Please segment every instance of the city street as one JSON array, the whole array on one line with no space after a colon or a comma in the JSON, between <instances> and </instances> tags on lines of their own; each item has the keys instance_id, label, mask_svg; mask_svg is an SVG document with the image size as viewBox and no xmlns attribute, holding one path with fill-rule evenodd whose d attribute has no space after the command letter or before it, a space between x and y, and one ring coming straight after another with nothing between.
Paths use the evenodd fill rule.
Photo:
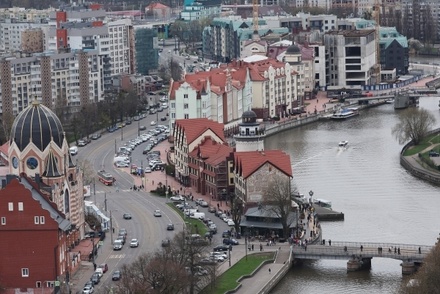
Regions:
<instances>
[{"instance_id":1,"label":"city street","mask_svg":"<svg viewBox=\"0 0 440 294\"><path fill-rule=\"evenodd\" d=\"M105 215L112 218L112 224L115 229L114 236L111 229L106 235L103 245L98 251L95 264L108 263L109 270L103 277L100 283L96 286L96 290L106 287L110 289L113 283L111 276L114 271L121 268L123 264L128 264L132 262L143 253L153 252L161 248L161 240L172 237L184 228L184 222L178 214L167 206L164 198L153 196L148 192L136 190L132 190L134 183L133 176L128 173L129 168L116 168L113 164L113 159L116 149L123 145L123 143L138 136L138 126L147 126L147 130L141 131L143 133L155 127L150 126L150 122L166 115L166 109L158 115L152 114L141 120L116 131L112 133L103 134L100 139L91 141L88 145L79 148L78 154L72 158L76 161L88 160L96 173L99 169L104 169L115 177L116 181L113 186L106 186L96 179L91 188L91 196L85 200L94 202ZM93 272L93 267L92 263L85 262L78 273L71 280L73 293L80 293L84 285L90 278ZM119 228L124 228L128 230L127 242L121 251L113 251L111 241L116 238ZM215 235L212 245L218 245L221 241L221 232L229 228L225 223L212 214L207 212L207 208L199 208L217 224L219 234ZM141 143L132 153L132 163L143 167L148 164L142 152L144 148ZM138 248L130 248L128 244L132 238L137 238L140 244ZM175 231L167 231L166 226L170 223L175 224ZM163 217L154 217L153 212L157 209L161 210ZM133 216L131 220L123 219L123 213L129 213ZM155 170L152 174L147 174L147 178L155 173L162 173ZM162 144L168 144L165 140ZM167 124L166 120L163 124Z\"/></svg>"}]
</instances>

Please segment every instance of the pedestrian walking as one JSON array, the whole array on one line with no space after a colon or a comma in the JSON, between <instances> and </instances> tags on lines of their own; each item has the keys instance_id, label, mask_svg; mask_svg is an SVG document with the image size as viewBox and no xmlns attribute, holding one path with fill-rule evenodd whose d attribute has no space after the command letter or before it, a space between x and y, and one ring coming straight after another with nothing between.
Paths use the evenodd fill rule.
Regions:
<instances>
[{"instance_id":1,"label":"pedestrian walking","mask_svg":"<svg viewBox=\"0 0 440 294\"><path fill-rule=\"evenodd\" d=\"M251 245L251 250L254 251L254 244Z\"/></svg>"},{"instance_id":2,"label":"pedestrian walking","mask_svg":"<svg viewBox=\"0 0 440 294\"><path fill-rule=\"evenodd\" d=\"M263 251L263 247L261 243L260 244L260 251Z\"/></svg>"},{"instance_id":3,"label":"pedestrian walking","mask_svg":"<svg viewBox=\"0 0 440 294\"><path fill-rule=\"evenodd\" d=\"M269 267L268 272L269 270L269 274L271 274L271 269Z\"/></svg>"},{"instance_id":4,"label":"pedestrian walking","mask_svg":"<svg viewBox=\"0 0 440 294\"><path fill-rule=\"evenodd\" d=\"M400 246L398 249L398 255L400 255Z\"/></svg>"},{"instance_id":5,"label":"pedestrian walking","mask_svg":"<svg viewBox=\"0 0 440 294\"><path fill-rule=\"evenodd\" d=\"M95 272L97 267L96 263L93 263L94 268Z\"/></svg>"},{"instance_id":6,"label":"pedestrian walking","mask_svg":"<svg viewBox=\"0 0 440 294\"><path fill-rule=\"evenodd\" d=\"M328 240L329 246L331 246L331 240L330 239Z\"/></svg>"},{"instance_id":7,"label":"pedestrian walking","mask_svg":"<svg viewBox=\"0 0 440 294\"><path fill-rule=\"evenodd\" d=\"M362 253L363 250L363 246L361 244L360 249Z\"/></svg>"},{"instance_id":8,"label":"pedestrian walking","mask_svg":"<svg viewBox=\"0 0 440 294\"><path fill-rule=\"evenodd\" d=\"M421 254L421 247L419 247L418 250L419 254Z\"/></svg>"},{"instance_id":9,"label":"pedestrian walking","mask_svg":"<svg viewBox=\"0 0 440 294\"><path fill-rule=\"evenodd\" d=\"M396 255L397 251L397 247L394 248L394 252Z\"/></svg>"}]
</instances>

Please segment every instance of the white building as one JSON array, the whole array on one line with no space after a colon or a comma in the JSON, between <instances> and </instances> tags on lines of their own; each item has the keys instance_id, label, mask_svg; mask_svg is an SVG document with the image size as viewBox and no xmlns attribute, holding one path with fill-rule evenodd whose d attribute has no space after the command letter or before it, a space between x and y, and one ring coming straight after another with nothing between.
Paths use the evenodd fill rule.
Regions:
<instances>
[{"instance_id":1,"label":"white building","mask_svg":"<svg viewBox=\"0 0 440 294\"><path fill-rule=\"evenodd\" d=\"M40 28L44 25L40 24L27 22L18 22L14 20L8 19L4 22L0 22L0 52L4 52L8 53L21 51L22 37L22 32L29 29L36 28Z\"/></svg>"}]
</instances>

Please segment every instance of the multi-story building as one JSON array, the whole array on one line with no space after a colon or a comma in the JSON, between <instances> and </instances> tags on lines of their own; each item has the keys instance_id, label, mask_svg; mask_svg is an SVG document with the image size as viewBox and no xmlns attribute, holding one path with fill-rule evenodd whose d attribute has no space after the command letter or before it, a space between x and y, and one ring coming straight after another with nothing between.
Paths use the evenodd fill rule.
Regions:
<instances>
[{"instance_id":1,"label":"multi-story building","mask_svg":"<svg viewBox=\"0 0 440 294\"><path fill-rule=\"evenodd\" d=\"M43 31L40 29L29 29L22 32L21 41L21 50L25 53L32 53L43 52Z\"/></svg>"},{"instance_id":2,"label":"multi-story building","mask_svg":"<svg viewBox=\"0 0 440 294\"><path fill-rule=\"evenodd\" d=\"M0 61L0 72L1 102L2 118L5 119L5 114L9 114L13 118L21 111L31 104L32 100L36 99L51 109L55 109L58 107L70 106L79 107L91 102L96 102L103 99L102 82L103 84L102 69L102 57L95 51L74 51L66 53L52 53L40 54L29 57L18 58L14 57L3 57Z\"/></svg>"},{"instance_id":3,"label":"multi-story building","mask_svg":"<svg viewBox=\"0 0 440 294\"><path fill-rule=\"evenodd\" d=\"M406 37L402 35L397 31L395 27L380 27L380 37L379 41L380 51L380 56L381 68L385 70L395 70L397 75L402 75L407 74L409 65L409 50L408 41Z\"/></svg>"},{"instance_id":4,"label":"multi-story building","mask_svg":"<svg viewBox=\"0 0 440 294\"><path fill-rule=\"evenodd\" d=\"M200 72L193 74L187 74L182 81L172 81L170 89L170 106L169 110L170 120L170 127L173 128L176 119L206 118L224 124L226 129L235 127L238 123L244 111L249 110L252 106L252 86L249 72L246 65L242 62L235 62L207 72Z\"/></svg>"},{"instance_id":5,"label":"multi-story building","mask_svg":"<svg viewBox=\"0 0 440 294\"><path fill-rule=\"evenodd\" d=\"M200 167L196 167L195 157L199 156L191 152L197 149L202 142L209 138L211 146L218 144L220 145L225 144L224 127L222 123L215 122L206 118L200 118L196 119L182 119L176 120L174 129L173 130L174 148L175 178L181 183L186 186L193 184L200 188L203 192L210 191L207 193L216 193L215 190L211 190L207 187L205 182L203 188L200 183L190 178L191 173L193 176L200 175L200 173ZM215 162L210 162L210 167L217 166ZM222 154L226 154L225 150L221 149ZM192 160L190 163L190 153ZM213 184L213 179L210 180ZM199 170L194 170L198 168Z\"/></svg>"},{"instance_id":6,"label":"multi-story building","mask_svg":"<svg viewBox=\"0 0 440 294\"><path fill-rule=\"evenodd\" d=\"M3 22L7 20L14 19L20 22L27 22L42 23L46 22L49 17L50 17L50 13L56 11L56 8L52 7L45 9L40 10L34 9L28 9L20 7L12 7L10 8L0 8L0 22Z\"/></svg>"},{"instance_id":7,"label":"multi-story building","mask_svg":"<svg viewBox=\"0 0 440 294\"><path fill-rule=\"evenodd\" d=\"M336 31L328 32L324 37L324 43L326 50L326 77L327 85L332 86L340 86L342 87L359 85L357 86L372 85L372 78L373 68L376 63L376 55L375 30L369 30L356 30Z\"/></svg>"},{"instance_id":8,"label":"multi-story building","mask_svg":"<svg viewBox=\"0 0 440 294\"><path fill-rule=\"evenodd\" d=\"M183 9L180 13L180 19L187 21L199 20L220 15L221 9L221 1L217 0L197 0L199 1L191 0L185 0L184 3Z\"/></svg>"},{"instance_id":9,"label":"multi-story building","mask_svg":"<svg viewBox=\"0 0 440 294\"><path fill-rule=\"evenodd\" d=\"M22 44L23 32L28 30L41 28L42 24L33 23L29 22L19 22L14 19L8 19L4 22L0 22L0 52L17 52L22 50Z\"/></svg>"},{"instance_id":10,"label":"multi-story building","mask_svg":"<svg viewBox=\"0 0 440 294\"><path fill-rule=\"evenodd\" d=\"M134 24L133 27L133 39L132 37L133 44L131 45L133 49L134 60L135 60L134 64L135 72L144 75L155 73L157 72L159 61L159 47L157 34L157 30L153 29L150 25L146 24Z\"/></svg>"},{"instance_id":11,"label":"multi-story building","mask_svg":"<svg viewBox=\"0 0 440 294\"><path fill-rule=\"evenodd\" d=\"M6 181L7 185L0 192L0 237L3 241L0 246L4 254L0 258L0 274L2 286L7 286L11 288L42 288L53 285L54 281L60 280L60 276L66 274L77 260L68 250L85 237L85 218L82 174L72 161L63 128L57 116L48 108L37 102L33 102L15 118L11 131L8 153L9 163L9 174L20 177L21 181L11 179L10 175ZM14 241L21 246L10 246Z\"/></svg>"},{"instance_id":12,"label":"multi-story building","mask_svg":"<svg viewBox=\"0 0 440 294\"><path fill-rule=\"evenodd\" d=\"M203 44L204 54L211 57L213 59L224 62L229 62L234 59L239 59L243 55L243 51L248 41L252 40L255 32L252 23L252 19L242 19L236 16L225 18L214 18L210 26L204 29L203 34ZM265 19L259 19L258 36L260 38L269 34L285 35L289 32L288 28L268 26Z\"/></svg>"},{"instance_id":13,"label":"multi-story building","mask_svg":"<svg viewBox=\"0 0 440 294\"><path fill-rule=\"evenodd\" d=\"M293 65L288 63L293 61L285 56L285 62L280 62L275 59L269 58L263 56L255 55L245 59L243 61L249 69L252 86L252 110L257 114L258 118L266 119L277 116L284 117L288 115L291 109L295 108L302 104L302 100L304 96L304 86L301 75L303 75L301 60L301 54L299 51L299 60L296 60L297 64ZM302 71L299 74L296 70L298 69ZM297 67L294 70L293 66ZM286 51L287 54L291 53Z\"/></svg>"},{"instance_id":14,"label":"multi-story building","mask_svg":"<svg viewBox=\"0 0 440 294\"><path fill-rule=\"evenodd\" d=\"M287 28L293 33L309 30L311 31L316 30L323 33L332 30L336 29L337 25L337 15L313 15L301 12L293 16L280 16L278 22L279 20L279 26Z\"/></svg>"}]
</instances>

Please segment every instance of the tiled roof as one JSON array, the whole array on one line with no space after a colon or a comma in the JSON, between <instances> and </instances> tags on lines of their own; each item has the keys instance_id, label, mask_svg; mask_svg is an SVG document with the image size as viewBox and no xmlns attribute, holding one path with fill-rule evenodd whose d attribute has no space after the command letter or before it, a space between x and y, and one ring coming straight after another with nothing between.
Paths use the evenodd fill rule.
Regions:
<instances>
[{"instance_id":1,"label":"tiled roof","mask_svg":"<svg viewBox=\"0 0 440 294\"><path fill-rule=\"evenodd\" d=\"M225 143L224 130L224 124L220 123L210 120L206 118L195 118L193 119L182 119L176 120L175 124L175 128L182 129L186 136L187 144L191 143L209 129L213 132Z\"/></svg>"},{"instance_id":2,"label":"tiled roof","mask_svg":"<svg viewBox=\"0 0 440 294\"><path fill-rule=\"evenodd\" d=\"M292 169L289 155L280 150L268 150L264 151L237 152L234 155L234 161L236 172L238 172L242 177L246 179L256 171L263 165L268 162L290 177L292 177Z\"/></svg>"},{"instance_id":3,"label":"tiled roof","mask_svg":"<svg viewBox=\"0 0 440 294\"><path fill-rule=\"evenodd\" d=\"M234 149L224 144L220 144L210 138L205 139L198 147L193 150L190 154L191 157L203 157L204 161L212 166L216 166L222 162L232 153Z\"/></svg>"},{"instance_id":4,"label":"tiled roof","mask_svg":"<svg viewBox=\"0 0 440 294\"><path fill-rule=\"evenodd\" d=\"M148 8L149 9L164 9L168 8L169 10L169 7L163 4L159 3L153 3L149 5Z\"/></svg>"}]
</instances>

